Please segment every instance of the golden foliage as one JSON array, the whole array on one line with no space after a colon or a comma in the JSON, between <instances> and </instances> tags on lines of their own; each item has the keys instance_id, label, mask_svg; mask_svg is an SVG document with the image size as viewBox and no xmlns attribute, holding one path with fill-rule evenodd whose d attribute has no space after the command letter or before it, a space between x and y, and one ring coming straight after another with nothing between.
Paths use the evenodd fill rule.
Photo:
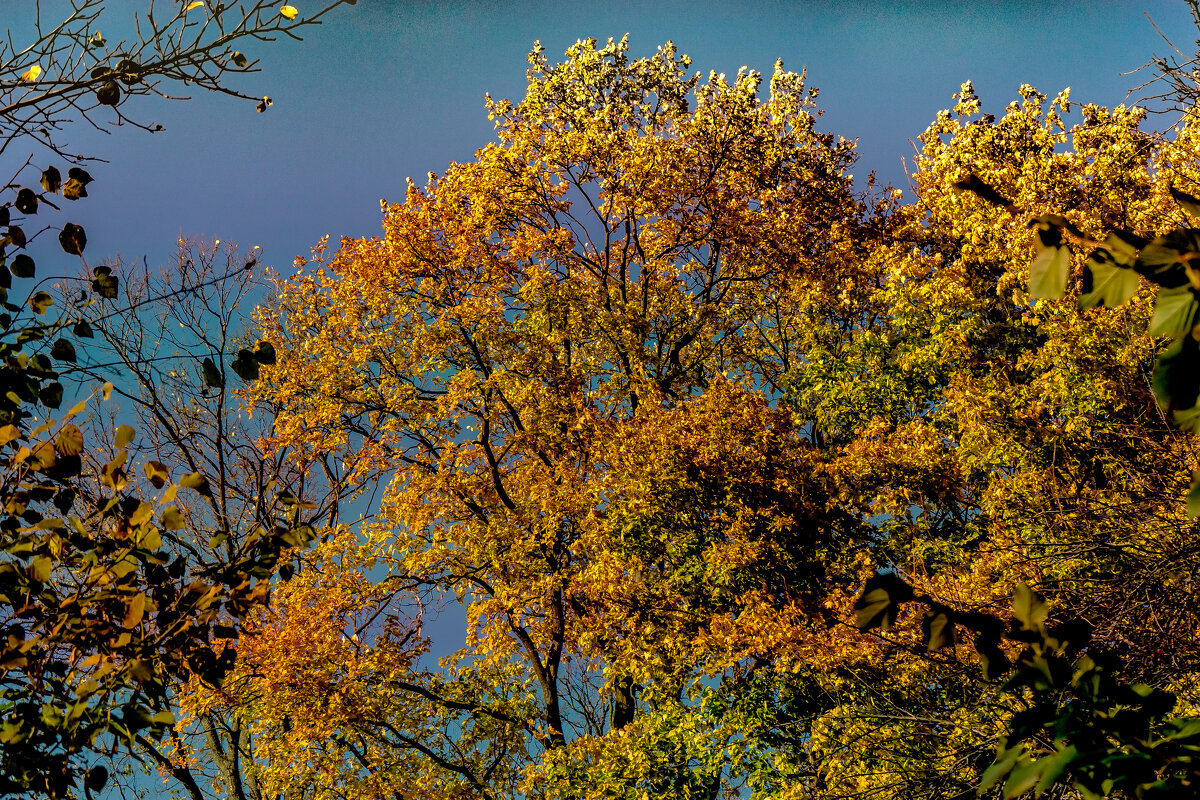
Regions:
<instances>
[{"instance_id":1,"label":"golden foliage","mask_svg":"<svg viewBox=\"0 0 1200 800\"><path fill-rule=\"evenodd\" d=\"M1063 615L1090 612L1102 647L1139 658L1141 672L1173 682L1183 673L1162 650L1162 636L1191 665L1200 652L1190 591L1195 558L1178 498L1195 461L1189 438L1173 431L1156 411L1144 378L1156 344L1146 333L1146 293L1120 309L1078 310L1073 301L1030 300L1028 216L1066 208L1081 230L1155 230L1171 221L1170 181L1198 181L1192 116L1171 143L1141 131L1142 111L1081 106L1082 122L1068 128L1069 95L1048 99L1027 85L999 119L984 116L970 83L922 136L911 204L891 189L856 196L851 185L852 144L815 130L814 90L778 64L764 94L757 72L688 78L689 61L668 44L650 58L629 59L626 43L584 41L554 66L535 48L523 102L488 101L498 139L383 209L383 235L318 248L279 288L259 322L279 356L256 390L283 409L271 444L345 462L358 485L384 487L365 545L340 530L338 556L324 550L240 649L245 691L274 787L380 797L402 785L407 796L721 796L838 797L875 791L887 796L952 796L974 786L1008 715L978 676L969 641L924 653L918 619L902 616L885 639L855 635L844 625L861 579L877 567L896 571L940 602L963 611L1005 608L1016 581L1040 585ZM418 628L368 626L370 646L346 634L400 596L418 603L454 598L466 605L466 645L436 669L422 661ZM1012 201L1001 210L959 187L972 175ZM1159 609L1155 628L1121 637L1144 607ZM1072 257L1070 282L1076 287L1083 257Z\"/></svg>"}]
</instances>

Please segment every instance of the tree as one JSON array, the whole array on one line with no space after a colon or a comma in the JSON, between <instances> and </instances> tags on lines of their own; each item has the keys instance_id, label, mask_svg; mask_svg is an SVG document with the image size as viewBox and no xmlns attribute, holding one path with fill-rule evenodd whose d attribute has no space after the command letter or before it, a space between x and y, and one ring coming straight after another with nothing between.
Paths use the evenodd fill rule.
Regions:
<instances>
[{"instance_id":1,"label":"tree","mask_svg":"<svg viewBox=\"0 0 1200 800\"><path fill-rule=\"evenodd\" d=\"M81 360L65 331L70 328L83 339L95 335L90 323L73 315L42 321L54 299L39 290L22 307L6 302L1 347L5 355L4 448L9 455L0 490L4 503L0 595L6 641L0 662L0 758L3 793L60 796L81 788L91 791L105 785L108 771L101 763L85 770L91 754L156 735L175 721L166 703L173 676L197 674L217 682L233 663L233 650L215 655L210 640L254 605L266 600L268 576L281 538L296 544L292 530L273 524L258 546L241 549L220 563L196 564L178 550L185 521L176 499L182 489L211 495L210 482L198 471L170 473L160 461L129 464L133 427L115 426L109 455L91 473L84 467L85 435L77 423L90 405L88 396L58 419L50 417L63 401L62 368ZM115 295L115 278L102 266L91 283L95 296ZM35 266L24 252L12 260L12 274L28 279ZM107 401L114 387L107 382L100 393ZM137 483L137 466L146 474L146 485ZM84 306L96 302L84 291Z\"/></svg>"},{"instance_id":2,"label":"tree","mask_svg":"<svg viewBox=\"0 0 1200 800\"><path fill-rule=\"evenodd\" d=\"M1193 789L1198 776L1190 764L1199 745L1195 718L1168 718L1179 702L1189 711L1195 708L1190 677L1195 672L1192 610L1175 611L1170 604L1180 571L1189 571L1194 550L1187 542L1172 541L1180 510L1163 509L1160 490L1151 506L1127 496L1121 502L1129 511L1118 524L1124 537L1137 530L1140 553L1118 565L1102 557L1089 559L1085 569L1107 568L1129 582L1115 586L1122 593L1138 592L1139 607L1113 619L1095 613L1095 600L1104 590L1092 589L1089 619L1107 622L1093 640L1090 623L1072 617L1070 592L1057 591L1059 619L1073 622L1047 631L1045 601L1019 584L1011 639L1029 644L1017 654L1019 668L1008 687L1032 686L1033 706L1016 715L985 785L1006 776L1005 796L1013 796L1069 773L1080 791L1090 797L1116 790L1139 796L1173 796ZM1196 431L1198 362L1195 354L1198 274L1195 265L1195 229L1177 223L1200 214L1200 201L1177 185L1194 185L1194 111L1184 121L1173 143L1147 137L1134 163L1145 163L1147 173L1109 191L1125 204L1121 215L1093 216L1094 208L1075 206L1067 216L1045 213L1034 217L1036 258L1029 267L1029 294L1043 303L1062 299L1075 273L1080 279L1078 310L1123 306L1139 295L1139 276L1157 288L1152 304L1146 303L1127 329L1148 323L1148 334L1168 341L1146 378L1162 416L1186 431ZM977 646L995 676L1007 672L1008 658L998 645L1005 624L987 615L956 613L924 596L928 614L942 621L934 637L946 641L945 631L957 624L975 632ZM860 623L869 628L895 617L897 603L913 599L913 588L892 574L877 576L860 601ZM1194 455L1188 438L1159 435L1156 450L1169 456L1177 481L1180 466L1194 467ZM973 173L962 185L1010 212L1018 209L1002 192ZM1149 214L1135 203L1152 199L1156 189L1159 199L1179 204L1174 216ZM1180 696L1144 683L1130 684L1113 679L1113 672L1183 689ZM1069 530L1072 512L1095 501L1060 503L1058 525ZM1188 522L1200 511L1195 480L1186 503ZM1096 108L1085 108L1085 124L1095 130L1106 121ZM1141 657L1132 670L1114 665L1114 657L1132 652ZM1097 142L1084 130L1075 132L1077 152ZM1101 129L1099 141L1120 153L1109 130ZM1149 608L1156 618L1153 627L1135 623ZM1073 259L1072 242L1085 245L1086 259ZM1152 635L1153 654L1138 652L1146 634ZM1063 461L1069 465L1077 447L1063 447ZM1110 455L1103 465L1106 472L1121 464ZM1113 415L1118 420L1127 413L1119 404ZM1150 582L1137 573L1142 569L1154 575ZM1087 573L1074 579L1087 586ZM1081 336L1079 346L1095 346ZM1166 584L1148 591L1152 581ZM1169 670L1159 659L1169 657Z\"/></svg>"},{"instance_id":3,"label":"tree","mask_svg":"<svg viewBox=\"0 0 1200 800\"><path fill-rule=\"evenodd\" d=\"M168 546L190 574L237 572L239 559L256 552L250 574L262 581L276 574L286 583L298 565L287 555L316 536L312 526L336 522L341 498L336 466L326 461L311 470L294 462L285 449L266 456L257 443L271 432L273 413L268 404L246 405L238 398L239 388L254 380L262 363L271 361L270 346L249 340L249 302L263 287L258 248L244 255L231 244L180 239L176 258L156 273L117 263L110 266L127 277L120 302L138 313L109 313L95 306L78 309L95 336L71 376L85 386L112 377L113 392L123 400L123 417L137 423L138 436L128 445L130 454L165 475L202 474L208 491L180 504L182 526ZM210 783L230 798L261 798L251 754L249 721L236 714L223 715L213 712L199 715L191 726L177 725L166 737L138 736L131 751L168 776L194 800L210 796ZM224 618L208 648L228 659L237 630L235 617ZM180 692L200 675L184 675L168 686L168 705L177 709ZM93 420L96 431L104 430L111 420L102 416Z\"/></svg>"},{"instance_id":4,"label":"tree","mask_svg":"<svg viewBox=\"0 0 1200 800\"><path fill-rule=\"evenodd\" d=\"M1193 704L1197 621L1190 602L1194 525L1179 502L1195 463L1191 439L1157 409L1149 383L1156 351L1148 293L1117 309L1031 299L1026 265L1063 208L1081 230L1167 231L1182 220L1170 184L1197 181L1191 116L1173 140L1142 132L1139 110L1082 106L1083 123L1067 128L1068 94L1049 100L1027 85L1000 118L984 115L969 83L923 136L912 204L890 189L851 191L852 145L816 131L812 90L778 66L765 99L753 72L700 84L670 45L650 59L629 59L626 43L584 41L553 66L535 49L524 101L489 103L500 139L385 209L383 237L319 248L260 318L279 358L258 389L281 408L275 442L315 456L354 457L353 484L385 483L376 521L330 553L337 568L308 582L239 643L239 692L219 699L259 714L261 751L279 766L272 783L324 796L345 785L362 794L620 796L860 796L962 797L976 790L1014 716L1013 698L992 682L1019 652L1001 620L1017 584L1035 585L1051 602L1051 623L1086 616L1094 628L1089 651L1110 657L1121 680L1143 679ZM467 646L438 670L422 663L419 624L362 625L380 605L408 591L422 602L449 594L468 605ZM860 583L879 568L927 598L928 614L865 594L865 620L895 623L886 637L853 637L841 628ZM291 634L300 619L321 627L324 647L308 653ZM1081 254L1064 277L1038 271L1034 280L1066 285L1083 278ZM1089 298L1110 291L1093 269ZM313 697L338 698L314 716Z\"/></svg>"},{"instance_id":5,"label":"tree","mask_svg":"<svg viewBox=\"0 0 1200 800\"><path fill-rule=\"evenodd\" d=\"M0 609L5 636L0 663L0 792L57 795L98 789L107 782L106 767L88 764L92 754L151 739L175 721L167 703L174 679L197 674L215 682L233 665L234 650L215 651L211 640L268 595L270 574L282 546L301 543L304 529L264 504L263 516L275 519L255 542L213 563L197 563L178 553L185 513L175 502L181 489L211 496L210 481L198 471L179 473L176 485L160 461L145 462L146 485L135 481L128 447L136 431L122 424L112 433L113 458L102 463L93 483L84 470L85 437L77 422L88 408L87 398L60 418L47 418L64 400L63 373L81 360L82 340L95 336L91 323L75 314L46 317L56 298L36 285L19 305L9 299L13 280L34 278L37 267L25 248L41 234L26 231L38 211L57 207L55 198L81 199L91 178L81 167L42 167L39 190L21 184L33 156L8 181L13 198L0 207L0 289L4 396L0 409L5 450L10 453L0 488L4 511L0 537ZM118 123L127 119L120 107L127 96L159 92L159 80L179 80L225 91L225 72L254 66L231 46L241 38L265 40L315 21L343 0L303 20L292 7L263 3L240 6L189 4L163 24L148 13L136 39L109 46L96 26L104 4L83 0L60 25L43 28L39 18L33 44L19 50L0 45L0 62L18 75L1 79L3 150L30 137L62 156L55 132L73 117L95 123L108 105ZM86 276L78 302L84 309L117 296L119 277L102 265ZM82 257L87 233L69 222L57 234L66 253ZM233 368L250 372L270 354L257 347L234 361ZM103 319L130 313L130 309L109 309Z\"/></svg>"},{"instance_id":6,"label":"tree","mask_svg":"<svg viewBox=\"0 0 1200 800\"><path fill-rule=\"evenodd\" d=\"M1014 658L1029 666L1028 639L1005 639L1012 587L1025 581L1051 598L1051 625L1079 619L1089 622L1088 655L1111 666L1124 681L1177 690L1182 708L1194 703L1195 616L1184 575L1194 568L1194 523L1181 502L1195 464L1192 438L1174 428L1151 389L1159 329L1150 293L1123 279L1120 265L1133 266L1119 243L1068 256L1053 238L1061 227L1076 227L1103 241L1114 226L1148 239L1183 222L1175 188L1195 181L1194 120L1186 119L1173 140L1140 131L1141 110L1082 106L1083 124L1068 128L1061 120L1072 103L1064 93L1050 104L1029 86L999 120L981 114L975 93L966 85L958 105L926 132L919 185L927 230L949 232L951 245L895 292L902 330L847 350L859 367L832 362L814 372L868 378L842 383L852 397L889 396L874 364L894 358L917 371L911 386L930 385L930 434L950 442L965 504L948 527L932 527L945 503L919 494L920 514L906 485L888 489L896 519L886 573L932 601L923 615L901 615L907 630L895 637L920 649L931 637L959 651L978 649L984 675L1001 678ZM895 620L894 608L870 599L872 592L903 595L868 583L861 622ZM1079 295L1067 301L1049 300L1050 285ZM1007 790L1014 792L1021 782L1037 773L1017 770ZM1001 695L998 700L1019 710L1028 697ZM999 726L973 726L1002 737L1009 726L1002 718ZM962 542L947 548L947 534ZM1045 254L1031 260L1030 246ZM1084 646L1076 630L1071 645Z\"/></svg>"},{"instance_id":7,"label":"tree","mask_svg":"<svg viewBox=\"0 0 1200 800\"><path fill-rule=\"evenodd\" d=\"M0 155L14 142L36 141L61 157L77 161L57 138L64 126L83 121L102 131L108 119L154 132L162 126L140 122L126 114L130 98L150 96L179 100L167 94L171 85L180 84L255 102L260 113L272 103L269 97L251 97L228 83L232 75L258 72L258 57L237 50L284 36L299 40L302 29L316 24L340 5L354 5L358 0L336 0L320 4L316 11L302 15L295 7L271 0L231 3L186 2L170 5L164 14L152 1L143 13L134 13L135 28L128 37L111 41L105 37L99 23L111 20L105 0L78 0L59 22L44 18L38 3L32 38L0 41Z\"/></svg>"},{"instance_id":8,"label":"tree","mask_svg":"<svg viewBox=\"0 0 1200 800\"><path fill-rule=\"evenodd\" d=\"M626 43L583 41L557 66L534 50L525 100L489 103L500 140L386 209L382 239L348 241L278 287L279 302L262 312L263 332L279 354L258 395L280 404L276 440L317 457L354 458L357 482L388 476L377 519L365 529L395 589L467 601L468 645L440 671L422 667L402 626L384 632L367 656L343 640L341 665L328 649L299 650L291 631L301 617L342 619L356 630L355 592L308 591L300 605L277 608L258 633L238 643L247 696L283 788L323 795L349 785L370 793L512 795L556 758L583 763L602 741L621 741L629 759L702 704L713 675L738 686L810 649L842 649L829 627L850 604L850 592L827 589L853 582L851 550L867 534L856 509L837 506L838 478L779 399L798 339L820 304L796 299L835 292L866 245L865 208L850 190L851 143L815 131L814 95L801 76L777 66L764 99L756 72L699 83L670 44L648 59L629 59ZM743 778L718 762L693 775L687 761L664 755L665 772L647 775L640 790L721 793ZM353 580L363 610L375 602L363 567ZM332 698L315 719L308 705L316 693Z\"/></svg>"}]
</instances>

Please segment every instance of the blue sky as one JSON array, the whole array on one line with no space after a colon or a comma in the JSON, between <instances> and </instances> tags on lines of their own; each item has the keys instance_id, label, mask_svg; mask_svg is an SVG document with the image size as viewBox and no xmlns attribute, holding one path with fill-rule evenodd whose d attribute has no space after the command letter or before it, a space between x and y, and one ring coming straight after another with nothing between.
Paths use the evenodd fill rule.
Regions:
<instances>
[{"instance_id":1,"label":"blue sky","mask_svg":"<svg viewBox=\"0 0 1200 800\"><path fill-rule=\"evenodd\" d=\"M238 88L274 97L275 106L259 116L250 105L214 95L183 103L145 102L134 111L140 120L161 122L166 130L153 136L131 128L104 137L77 127L68 139L72 147L110 160L94 167L89 200L69 207L70 218L88 229L90 263L119 252L127 258L160 262L171 253L177 235L205 235L264 247L264 262L285 268L323 236L370 236L379 230L379 199L401 199L406 177L442 171L450 160L466 160L493 135L482 104L483 93L516 98L523 94L525 55L536 38L555 56L578 38L629 35L634 55L648 54L668 38L693 57L695 70L734 73L742 64L767 73L778 56L790 69L806 68L825 114L820 127L860 141L859 179L874 168L885 183L905 184L901 158L912 155L912 142L965 79L973 79L987 111L1000 111L1025 81L1051 94L1071 85L1073 100L1119 104L1140 77L1120 75L1169 50L1145 17L1146 12L1185 51L1197 37L1183 0L1132 2L791 2L748 0L737 2L506 2L361 0L311 31L306 41L245 47L249 55L262 58L263 74L244 78ZM142 0L113 0L106 12L112 26L130 17ZM20 10L8 19L15 39L22 39Z\"/></svg>"}]
</instances>

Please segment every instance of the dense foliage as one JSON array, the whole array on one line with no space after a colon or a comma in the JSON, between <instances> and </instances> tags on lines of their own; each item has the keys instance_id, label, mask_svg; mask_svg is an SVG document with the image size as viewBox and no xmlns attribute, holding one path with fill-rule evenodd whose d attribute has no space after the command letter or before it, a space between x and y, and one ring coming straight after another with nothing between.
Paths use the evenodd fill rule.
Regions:
<instances>
[{"instance_id":1,"label":"dense foliage","mask_svg":"<svg viewBox=\"0 0 1200 800\"><path fill-rule=\"evenodd\" d=\"M238 642L239 662L218 692L194 680L185 709L242 713L255 731L258 779L266 791L329 796L780 797L957 797L984 792L1125 790L1106 773L1073 788L1069 766L984 775L1005 736L1062 718L1091 736L1088 720L1034 698L1035 685L996 682L1034 644L1055 651L1076 640L1113 686L1144 682L1143 724L1190 713L1196 703L1195 527L1183 503L1194 464L1191 440L1156 403L1150 380L1160 342L1152 289L1115 272L1137 258L1112 239L1102 256L1058 247L1073 230L1089 241L1117 229L1147 241L1187 224L1178 201L1199 184L1192 114L1165 138L1144 131L1141 110L1081 105L1025 87L999 118L984 114L970 84L922 136L911 203L896 189L852 188L853 145L817 130L816 92L778 64L766 87L753 71L699 81L670 44L646 59L630 59L624 42L579 42L558 65L534 49L525 99L488 102L499 139L384 209L383 236L318 247L259 317L278 358L253 391L280 408L268 447L293 447L301 464L340 463L349 486L382 490L368 525L330 527L302 570ZM468 613L465 647L436 665L428 658L424 610L458 600ZM885 636L855 633L853 603L865 580L878 572L923 599L863 596L864 623L891 622ZM1033 585L1048 602L1043 617L1007 631L1016 587ZM1044 630L1079 619L1090 636L1047 642ZM1015 759L1058 750L1036 735ZM1173 262L1190 271L1191 248L1174 248Z\"/></svg>"},{"instance_id":2,"label":"dense foliage","mask_svg":"<svg viewBox=\"0 0 1200 800\"><path fill-rule=\"evenodd\" d=\"M1083 105L1024 86L1000 116L985 115L969 82L921 136L910 202L899 189L853 186L854 145L818 129L817 95L796 72L697 76L670 43L648 58L630 58L626 42L585 40L554 64L535 47L522 101L487 101L498 139L383 209L382 236L322 244L274 285L251 337L237 333L237 308L249 285L222 279L216 245L183 243L173 272L132 291L104 266L59 322L42 322L50 295L9 309L5 521L6 699L1 756L13 787L64 793L98 740L116 733L192 797L789 798L1144 795L1193 792L1200 643L1194 580L1200 565L1188 495L1195 457L1199 241L1186 216L1200 203L1199 119L1191 112L1166 136L1147 132L1142 110ZM142 436L123 426L90 482L76 418L42 419L60 398L52 357L89 376L106 368L77 354L66 329L127 370L115 390L134 408ZM467 615L464 646L438 662L430 656L430 617L459 603ZM40 192L21 188L12 206L26 216L69 184L47 169ZM151 314L97 313L119 293ZM64 225L61 247L79 253L85 235ZM132 489L130 458L143 458L147 485ZM7 263L16 278L33 277L24 253Z\"/></svg>"}]
</instances>

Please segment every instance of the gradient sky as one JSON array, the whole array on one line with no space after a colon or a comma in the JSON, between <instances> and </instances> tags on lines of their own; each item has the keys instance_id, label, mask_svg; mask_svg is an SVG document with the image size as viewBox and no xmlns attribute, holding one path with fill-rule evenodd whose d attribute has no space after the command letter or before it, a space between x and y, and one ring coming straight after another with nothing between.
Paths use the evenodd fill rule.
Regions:
<instances>
[{"instance_id":1,"label":"gradient sky","mask_svg":"<svg viewBox=\"0 0 1200 800\"><path fill-rule=\"evenodd\" d=\"M483 94L517 99L523 94L525 56L536 38L554 58L578 38L629 35L633 55L647 55L668 38L693 57L694 70L733 73L743 64L768 74L776 57L792 69L807 68L810 84L820 88L821 128L859 141L858 179L875 169L883 182L907 185L901 159L912 155L914 140L966 78L974 81L986 111L1000 112L1025 81L1052 95L1070 85L1073 100L1120 104L1142 77L1122 75L1168 49L1145 15L1186 51L1197 37L1183 0L1048 2L741 2L563 2L422 2L418 0L364 0L342 9L301 43L287 41L243 48L262 60L263 74L244 78L238 88L274 97L275 106L260 116L251 105L215 95L175 104L148 100L129 110L141 120L161 122L166 130L153 136L129 127L104 137L77 126L66 139L73 149L109 159L93 167L89 199L68 208L69 218L87 229L89 263L115 254L156 264L171 254L177 235L205 235L264 248L264 262L286 268L296 255L305 255L320 236L371 236L380 229L379 199L401 199L409 175L423 183L426 172L469 158L494 132L482 107ZM106 12L108 37L144 0L112 0ZM27 11L2 0L13 39L27 38Z\"/></svg>"}]
</instances>

